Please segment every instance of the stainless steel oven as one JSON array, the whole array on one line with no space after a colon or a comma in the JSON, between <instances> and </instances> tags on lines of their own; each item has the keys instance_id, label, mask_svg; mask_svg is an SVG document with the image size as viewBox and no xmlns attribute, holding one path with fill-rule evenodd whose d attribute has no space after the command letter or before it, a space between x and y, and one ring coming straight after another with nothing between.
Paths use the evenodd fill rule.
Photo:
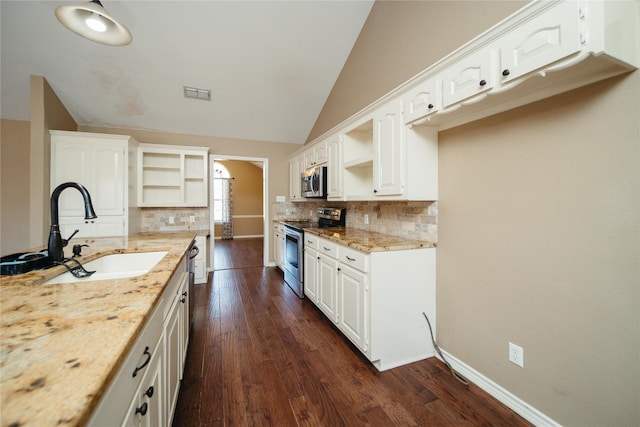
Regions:
<instances>
[{"instance_id":1,"label":"stainless steel oven","mask_svg":"<svg viewBox=\"0 0 640 427\"><path fill-rule=\"evenodd\" d=\"M303 291L303 260L304 234L301 228L287 224L285 224L284 273L284 279L292 289L300 298L304 298Z\"/></svg>"},{"instance_id":2,"label":"stainless steel oven","mask_svg":"<svg viewBox=\"0 0 640 427\"><path fill-rule=\"evenodd\" d=\"M300 298L304 298L304 228L344 227L346 222L346 208L317 208L318 222L313 222L309 220L289 221L284 222L285 239L284 256L284 280Z\"/></svg>"}]
</instances>

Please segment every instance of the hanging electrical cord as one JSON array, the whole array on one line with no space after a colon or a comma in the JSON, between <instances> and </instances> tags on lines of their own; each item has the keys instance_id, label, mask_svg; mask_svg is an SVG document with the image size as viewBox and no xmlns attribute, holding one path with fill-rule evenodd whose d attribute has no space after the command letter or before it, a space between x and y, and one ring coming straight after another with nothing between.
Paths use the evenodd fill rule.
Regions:
<instances>
[{"instance_id":1,"label":"hanging electrical cord","mask_svg":"<svg viewBox=\"0 0 640 427\"><path fill-rule=\"evenodd\" d=\"M427 322L429 329L431 338L434 348L437 352L442 360L445 364L450 370L453 376L460 382L465 385L469 386L469 381L463 376L459 373L447 362L440 349L435 341L431 325L426 313L422 312Z\"/></svg>"}]
</instances>

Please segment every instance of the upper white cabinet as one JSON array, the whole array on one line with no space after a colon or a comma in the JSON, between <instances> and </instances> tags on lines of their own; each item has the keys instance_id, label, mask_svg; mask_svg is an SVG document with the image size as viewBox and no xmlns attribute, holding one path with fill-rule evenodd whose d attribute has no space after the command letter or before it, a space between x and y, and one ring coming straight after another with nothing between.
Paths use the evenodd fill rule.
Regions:
<instances>
[{"instance_id":1,"label":"upper white cabinet","mask_svg":"<svg viewBox=\"0 0 640 427\"><path fill-rule=\"evenodd\" d=\"M411 91L409 91L404 95L403 100L405 111L405 122L409 123L421 118L425 117L440 110L442 102L442 83L440 79L430 79L423 82Z\"/></svg>"},{"instance_id":2,"label":"upper white cabinet","mask_svg":"<svg viewBox=\"0 0 640 427\"><path fill-rule=\"evenodd\" d=\"M403 195L406 175L405 148L405 137L404 124L402 118L402 102L397 99L377 109L374 114L373 151L373 191L376 196Z\"/></svg>"},{"instance_id":3,"label":"upper white cabinet","mask_svg":"<svg viewBox=\"0 0 640 427\"><path fill-rule=\"evenodd\" d=\"M490 49L479 51L465 58L454 64L440 75L443 85L443 106L448 107L488 91L493 88L493 76L491 67L492 51Z\"/></svg>"},{"instance_id":4,"label":"upper white cabinet","mask_svg":"<svg viewBox=\"0 0 640 427\"><path fill-rule=\"evenodd\" d=\"M97 218L92 220L84 220L84 204L81 194L74 190L66 190L60 194L58 211L62 235L66 237L76 229L80 230L77 237L121 236L129 233L129 211L135 209L135 160L137 141L129 136L51 130L51 192L60 184L67 182L76 182L86 187L90 194Z\"/></svg>"},{"instance_id":5,"label":"upper white cabinet","mask_svg":"<svg viewBox=\"0 0 640 427\"><path fill-rule=\"evenodd\" d=\"M316 144L308 150L304 152L304 170L315 166L324 165L327 161L327 141L322 141Z\"/></svg>"},{"instance_id":6,"label":"upper white cabinet","mask_svg":"<svg viewBox=\"0 0 640 427\"><path fill-rule=\"evenodd\" d=\"M327 141L327 171L328 175L327 180L327 200L341 200L343 197L343 178L342 155L342 139L341 135L332 135Z\"/></svg>"},{"instance_id":7,"label":"upper white cabinet","mask_svg":"<svg viewBox=\"0 0 640 427\"><path fill-rule=\"evenodd\" d=\"M303 153L289 159L290 191L290 201L299 201L306 200L301 195L301 175L304 170L304 166L305 158Z\"/></svg>"},{"instance_id":8,"label":"upper white cabinet","mask_svg":"<svg viewBox=\"0 0 640 427\"><path fill-rule=\"evenodd\" d=\"M138 172L139 178L138 199L138 206L143 207L208 207L208 148L198 147L175 146L148 144L140 144L138 151Z\"/></svg>"},{"instance_id":9,"label":"upper white cabinet","mask_svg":"<svg viewBox=\"0 0 640 427\"><path fill-rule=\"evenodd\" d=\"M570 1L557 6L552 13L543 14L525 23L508 34L500 41L500 77L503 82L508 82L574 54L581 49L579 26L579 21L584 19L579 10L579 3L575 1Z\"/></svg>"}]
</instances>

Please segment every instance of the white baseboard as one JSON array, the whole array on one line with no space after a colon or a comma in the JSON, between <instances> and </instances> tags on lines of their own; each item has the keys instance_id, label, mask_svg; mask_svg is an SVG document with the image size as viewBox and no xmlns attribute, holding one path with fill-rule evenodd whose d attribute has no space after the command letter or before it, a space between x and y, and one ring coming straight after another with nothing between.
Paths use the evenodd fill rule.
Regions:
<instances>
[{"instance_id":1,"label":"white baseboard","mask_svg":"<svg viewBox=\"0 0 640 427\"><path fill-rule=\"evenodd\" d=\"M531 423L537 426L561 427L561 425L524 401L475 370L447 352L441 349L443 354L447 361L454 369L473 383L495 398Z\"/></svg>"}]
</instances>

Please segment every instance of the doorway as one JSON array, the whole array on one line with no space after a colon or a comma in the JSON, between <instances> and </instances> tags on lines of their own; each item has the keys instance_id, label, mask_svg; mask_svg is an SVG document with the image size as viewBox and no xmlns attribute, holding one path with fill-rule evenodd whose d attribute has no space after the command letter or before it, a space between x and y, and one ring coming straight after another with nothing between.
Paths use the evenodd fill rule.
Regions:
<instances>
[{"instance_id":1,"label":"doorway","mask_svg":"<svg viewBox=\"0 0 640 427\"><path fill-rule=\"evenodd\" d=\"M268 158L219 155L211 154L210 159L210 228L209 251L210 257L209 264L211 270L230 268L238 268L245 264L249 266L268 265L269 261L269 211L267 203L269 199L268 192ZM246 188L247 184L254 188L257 181L261 194L242 195L234 193L232 197L234 205L239 204L238 209L234 209L227 221L231 221L231 231L225 226L225 236L230 235L234 238L225 240L220 239L222 226L220 219L220 209L215 210L221 200L220 194L221 188L220 181L214 186L214 180L217 176L222 179L219 166L216 172L217 165L223 165L232 172L227 175L230 180L232 188L236 188L242 192L242 188ZM256 176L256 171L246 173L247 167L259 169ZM260 208L256 208L255 203L257 197ZM247 207L247 203L254 204L253 207ZM235 178L233 171L240 175ZM256 223L262 226L256 228ZM223 259L217 260L217 255ZM239 256L242 252L246 256Z\"/></svg>"}]
</instances>

